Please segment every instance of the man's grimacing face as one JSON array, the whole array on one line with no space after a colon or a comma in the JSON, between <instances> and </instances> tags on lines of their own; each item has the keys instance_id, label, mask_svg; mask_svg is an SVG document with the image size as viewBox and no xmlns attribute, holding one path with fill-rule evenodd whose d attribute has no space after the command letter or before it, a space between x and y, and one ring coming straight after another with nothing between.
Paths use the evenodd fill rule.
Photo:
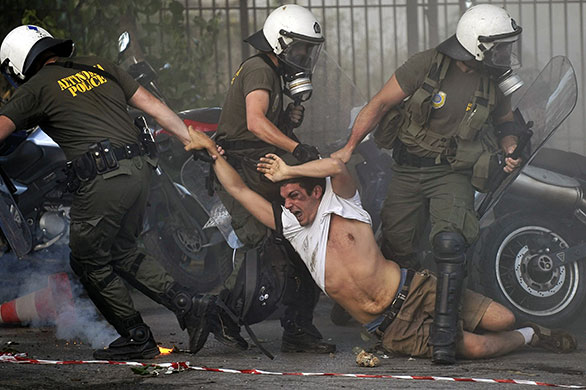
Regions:
<instances>
[{"instance_id":1,"label":"man's grimacing face","mask_svg":"<svg viewBox=\"0 0 586 390\"><path fill-rule=\"evenodd\" d=\"M316 186L309 195L305 189L301 187L299 183L288 183L280 186L280 194L284 201L284 205L297 219L301 226L305 226L311 224L315 219L320 202L323 190L321 186Z\"/></svg>"}]
</instances>

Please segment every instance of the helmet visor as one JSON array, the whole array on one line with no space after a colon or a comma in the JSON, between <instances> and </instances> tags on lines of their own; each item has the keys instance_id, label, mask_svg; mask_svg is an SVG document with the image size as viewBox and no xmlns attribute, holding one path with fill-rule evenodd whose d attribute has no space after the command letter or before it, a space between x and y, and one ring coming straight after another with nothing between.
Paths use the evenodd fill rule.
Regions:
<instances>
[{"instance_id":1,"label":"helmet visor","mask_svg":"<svg viewBox=\"0 0 586 390\"><path fill-rule=\"evenodd\" d=\"M294 39L285 49L280 55L280 58L286 63L302 71L312 73L318 59L322 47L322 43L311 42L300 39Z\"/></svg>"},{"instance_id":2,"label":"helmet visor","mask_svg":"<svg viewBox=\"0 0 586 390\"><path fill-rule=\"evenodd\" d=\"M518 40L513 41L503 42L494 42L493 46L485 53L484 62L488 66L512 68L516 68L520 67L518 52Z\"/></svg>"}]
</instances>

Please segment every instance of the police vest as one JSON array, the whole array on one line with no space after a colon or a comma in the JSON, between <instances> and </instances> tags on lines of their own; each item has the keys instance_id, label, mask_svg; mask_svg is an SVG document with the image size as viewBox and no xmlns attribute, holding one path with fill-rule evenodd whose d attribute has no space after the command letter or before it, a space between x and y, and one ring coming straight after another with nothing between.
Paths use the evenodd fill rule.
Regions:
<instances>
[{"instance_id":1,"label":"police vest","mask_svg":"<svg viewBox=\"0 0 586 390\"><path fill-rule=\"evenodd\" d=\"M438 155L438 159L446 156L454 168L465 168L457 160L462 157L469 167L475 162L482 152L482 143L479 136L480 131L487 122L496 100L496 85L487 75L481 75L477 88L463 118L451 134L440 134L429 129L428 122L431 113L433 98L438 96L442 82L452 61L450 57L444 55L437 51L431 66L422 84L411 97L400 105L390 110L382 119L374 135L376 143L381 147L392 149L396 137L410 149L431 152Z\"/></svg>"}]
</instances>

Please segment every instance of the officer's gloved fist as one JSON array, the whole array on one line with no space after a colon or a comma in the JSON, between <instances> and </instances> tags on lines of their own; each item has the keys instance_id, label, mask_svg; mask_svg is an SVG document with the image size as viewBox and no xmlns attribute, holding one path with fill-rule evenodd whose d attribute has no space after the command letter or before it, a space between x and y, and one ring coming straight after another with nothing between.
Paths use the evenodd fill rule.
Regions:
<instances>
[{"instance_id":1,"label":"officer's gloved fist","mask_svg":"<svg viewBox=\"0 0 586 390\"><path fill-rule=\"evenodd\" d=\"M299 143L293 151L293 155L299 162L304 163L313 160L319 159L320 157L318 149L312 145L304 144Z\"/></svg>"},{"instance_id":2,"label":"officer's gloved fist","mask_svg":"<svg viewBox=\"0 0 586 390\"><path fill-rule=\"evenodd\" d=\"M192 154L194 161L201 160L204 162L211 163L215 160L210 156L206 150L193 150Z\"/></svg>"},{"instance_id":3,"label":"officer's gloved fist","mask_svg":"<svg viewBox=\"0 0 586 390\"><path fill-rule=\"evenodd\" d=\"M301 105L296 105L293 103L289 103L285 111L285 115L290 123L291 128L295 128L300 127L302 123L304 118L304 107Z\"/></svg>"}]
</instances>

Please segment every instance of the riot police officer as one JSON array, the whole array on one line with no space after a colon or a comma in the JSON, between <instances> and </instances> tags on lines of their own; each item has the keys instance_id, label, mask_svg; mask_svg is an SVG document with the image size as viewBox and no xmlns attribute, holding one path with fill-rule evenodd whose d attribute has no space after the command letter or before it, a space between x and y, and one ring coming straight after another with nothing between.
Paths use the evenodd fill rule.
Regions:
<instances>
[{"instance_id":1,"label":"riot police officer","mask_svg":"<svg viewBox=\"0 0 586 390\"><path fill-rule=\"evenodd\" d=\"M320 24L310 11L298 5L290 4L279 7L271 12L264 23L263 28L246 39L259 53L245 60L233 76L223 107L217 131L217 143L225 150L227 158L238 171L250 188L271 200L279 200L278 186L269 181L256 171L256 162L267 153L276 153L292 163L305 162L319 157L316 147L300 143L292 131L301 124L303 113L302 102L309 98L312 90L311 76L324 40ZM322 336L313 323L313 310L319 298L319 290L302 265L299 273L289 275L293 285L297 285L296 291L283 299L286 309L281 321L284 330L281 351L329 353L335 351L335 346L321 341ZM244 246L235 253L239 264L247 251L258 246L267 234L267 229L226 192L220 184L216 182L215 189L232 218L232 225L237 236ZM233 339L233 345L246 349L247 343L239 334L239 327L227 318L221 320L224 335ZM283 93L295 100L283 111ZM233 287L238 264L236 270L226 284L228 290ZM223 295L228 303L232 299L226 290Z\"/></svg>"},{"instance_id":2,"label":"riot police officer","mask_svg":"<svg viewBox=\"0 0 586 390\"><path fill-rule=\"evenodd\" d=\"M416 252L418 242L429 219L431 223L430 239L438 273L435 314L430 343L433 347L434 363L451 364L455 362L455 342L461 293L465 274L465 250L476 239L479 228L474 209L474 190L485 191L490 170L494 169L495 153L488 145L500 146L506 155L516 148L518 134L511 111L510 94L523 84L513 70L516 64L516 44L522 30L505 10L494 5L485 4L471 7L460 18L455 35L443 42L436 48L419 53L408 59L359 113L347 144L333 155L346 162L360 141L381 122L380 130L374 134L379 143L393 150L392 180L381 214L383 226L383 253L404 267L419 268ZM519 165L519 161L507 157L504 171L509 172Z\"/></svg>"},{"instance_id":3,"label":"riot police officer","mask_svg":"<svg viewBox=\"0 0 586 390\"><path fill-rule=\"evenodd\" d=\"M137 248L137 238L140 233L152 175L157 162L152 143L134 125L127 111L127 103L149 114L162 126L188 144L189 136L184 123L170 109L144 89L127 73L106 59L97 57L80 57L70 60L74 47L73 41L56 39L40 26L24 25L12 30L4 39L0 48L1 72L19 86L11 100L0 110L0 139L4 139L16 130L23 130L38 125L62 148L70 167L69 189L73 192L70 230L71 268L79 277L89 296L108 322L115 327L120 336L106 348L94 352L94 358L113 360L133 358L152 358L159 353L153 334L134 307L126 281L155 301L164 305L175 313L182 329L188 329L191 352L195 353L202 347L208 334L205 323L210 305L210 298L193 296L187 288L178 284L157 261Z\"/></svg>"}]
</instances>

